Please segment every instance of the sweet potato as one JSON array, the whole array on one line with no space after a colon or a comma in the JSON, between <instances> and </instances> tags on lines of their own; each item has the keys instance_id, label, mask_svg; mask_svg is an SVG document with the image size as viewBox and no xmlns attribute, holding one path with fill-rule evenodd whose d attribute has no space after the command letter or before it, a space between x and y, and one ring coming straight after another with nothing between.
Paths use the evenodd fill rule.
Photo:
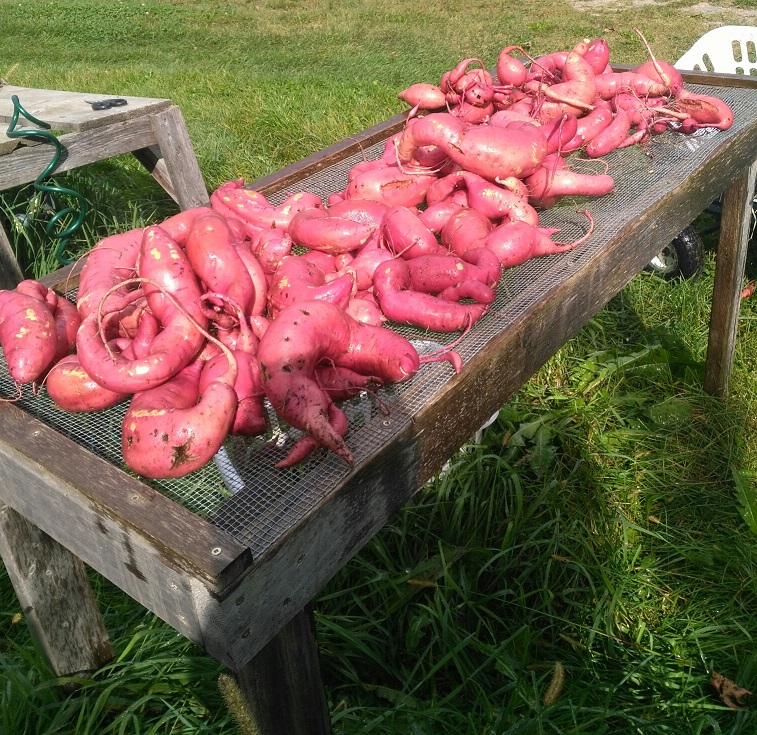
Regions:
<instances>
[{"instance_id":1,"label":"sweet potato","mask_svg":"<svg viewBox=\"0 0 757 735\"><path fill-rule=\"evenodd\" d=\"M417 206L424 201L428 188L436 178L434 174L418 173L404 173L398 166L386 166L365 171L349 182L344 192L344 199L356 199L376 201L381 202L388 206L398 205L409 206ZM448 117L455 119L452 115Z\"/></svg>"},{"instance_id":2,"label":"sweet potato","mask_svg":"<svg viewBox=\"0 0 757 735\"><path fill-rule=\"evenodd\" d=\"M431 232L437 235L441 233L444 227L453 215L462 210L464 206L452 200L444 200L431 205L419 213L419 218Z\"/></svg>"},{"instance_id":3,"label":"sweet potato","mask_svg":"<svg viewBox=\"0 0 757 735\"><path fill-rule=\"evenodd\" d=\"M185 367L171 379L157 387L138 393L133 397L123 420L122 451L125 463L135 472L149 478L174 478L184 476L206 464L219 449L231 426L236 409L237 395L232 386L236 379L236 364L231 365L223 375L213 380L200 392L199 386L203 363L196 361Z\"/></svg>"},{"instance_id":4,"label":"sweet potato","mask_svg":"<svg viewBox=\"0 0 757 735\"><path fill-rule=\"evenodd\" d=\"M725 130L732 126L734 119L734 112L725 101L717 97L692 93L682 88L677 92L674 106L676 111L684 113L691 119L695 120L700 127L712 127Z\"/></svg>"},{"instance_id":5,"label":"sweet potato","mask_svg":"<svg viewBox=\"0 0 757 735\"><path fill-rule=\"evenodd\" d=\"M564 196L602 196L612 191L614 187L614 179L608 174L599 174L595 175L583 174L570 170L564 160L556 154L552 154L545 160L537 171L524 180L529 190L529 201L535 206L545 208L553 205Z\"/></svg>"},{"instance_id":6,"label":"sweet potato","mask_svg":"<svg viewBox=\"0 0 757 735\"><path fill-rule=\"evenodd\" d=\"M558 231L550 228L540 228L534 227L524 222L515 222L504 224L494 229L487 237L484 244L486 248L490 249L499 259L503 268L511 267L521 264L534 257L569 251L584 242L591 234L593 230L593 220L589 218L590 226L587 233L573 242L555 242L550 238Z\"/></svg>"},{"instance_id":7,"label":"sweet potato","mask_svg":"<svg viewBox=\"0 0 757 735\"><path fill-rule=\"evenodd\" d=\"M538 214L528 202L526 196L519 195L510 190L469 172L463 172L462 177L466 187L469 206L485 215L489 219L496 222L505 221L525 221L538 226Z\"/></svg>"},{"instance_id":8,"label":"sweet potato","mask_svg":"<svg viewBox=\"0 0 757 735\"><path fill-rule=\"evenodd\" d=\"M184 249L188 261L196 275L209 291L226 295L246 313L255 298L255 290L249 273L239 254L239 250L234 245L231 231L224 217L211 210L195 217L185 241ZM224 304L216 304L217 311L210 309L205 314L222 327L228 327L232 322L230 315L222 313ZM144 275L140 269L140 275Z\"/></svg>"},{"instance_id":9,"label":"sweet potato","mask_svg":"<svg viewBox=\"0 0 757 735\"><path fill-rule=\"evenodd\" d=\"M620 146L627 136L631 127L631 120L627 112L620 108L615 114L611 122L588 142L586 146L586 153L591 158L603 157Z\"/></svg>"},{"instance_id":10,"label":"sweet potato","mask_svg":"<svg viewBox=\"0 0 757 735\"><path fill-rule=\"evenodd\" d=\"M435 236L422 221L419 216L417 210L400 206L396 206L389 209L382 220L381 229L382 241L389 250L391 254L409 259L424 255L442 254L444 250L437 241Z\"/></svg>"},{"instance_id":11,"label":"sweet potato","mask_svg":"<svg viewBox=\"0 0 757 735\"><path fill-rule=\"evenodd\" d=\"M121 393L108 390L92 379L82 366L77 355L67 355L54 364L48 373L45 382L45 389L52 400L62 409L72 412L91 412L107 409L129 398L129 393Z\"/></svg>"},{"instance_id":12,"label":"sweet potato","mask_svg":"<svg viewBox=\"0 0 757 735\"><path fill-rule=\"evenodd\" d=\"M284 310L270 325L261 339L258 355L265 392L277 414L290 424L310 434L319 444L328 448L348 463L352 463L352 455L343 438L343 419L328 393L318 384L315 373L316 366L323 361L352 370L363 375L371 375L386 383L407 380L418 371L420 363L417 353L408 340L397 333L378 327L358 324L335 305L326 302L312 301L296 304Z\"/></svg>"},{"instance_id":13,"label":"sweet potato","mask_svg":"<svg viewBox=\"0 0 757 735\"><path fill-rule=\"evenodd\" d=\"M251 241L251 252L255 255L265 274L269 275L273 273L283 258L290 255L293 245L292 237L284 230L276 229L268 229L263 231Z\"/></svg>"},{"instance_id":14,"label":"sweet potato","mask_svg":"<svg viewBox=\"0 0 757 735\"><path fill-rule=\"evenodd\" d=\"M101 333L101 320L96 312L84 318L77 335L77 354L87 373L102 386L119 393L133 393L154 387L174 376L194 358L202 348L207 335L204 331L208 323L199 300L203 292L185 254L159 225L145 229L139 266L145 293L150 309L164 327L152 343L149 354L142 358L133 360L112 354Z\"/></svg>"},{"instance_id":15,"label":"sweet potato","mask_svg":"<svg viewBox=\"0 0 757 735\"><path fill-rule=\"evenodd\" d=\"M444 332L460 331L469 327L480 319L487 311L487 306L480 304L463 304L439 298L432 295L411 290L411 275L407 260L394 260L379 267L374 276L374 287L382 310L388 319L400 323L410 324L435 331Z\"/></svg>"},{"instance_id":16,"label":"sweet potato","mask_svg":"<svg viewBox=\"0 0 757 735\"><path fill-rule=\"evenodd\" d=\"M275 315L287 307L297 302L317 300L336 304L344 309L355 292L355 277L351 272L347 272L330 281L326 280L325 274L314 264L303 258L296 256L289 256L283 259L273 275L268 295L269 303L269 315Z\"/></svg>"},{"instance_id":17,"label":"sweet potato","mask_svg":"<svg viewBox=\"0 0 757 735\"><path fill-rule=\"evenodd\" d=\"M142 240L144 228L137 228L108 236L99 241L89 253L80 273L77 307L83 319L99 308L102 296L119 284L135 275L136 263ZM120 304L130 291L130 287L126 286L111 293L111 302Z\"/></svg>"},{"instance_id":18,"label":"sweet potato","mask_svg":"<svg viewBox=\"0 0 757 735\"><path fill-rule=\"evenodd\" d=\"M540 128L534 125L513 123L505 127L471 125L460 120L448 113L432 113L423 117L409 120L398 145L398 158L404 164L411 164L415 149L420 146L435 145L442 149L450 159L465 169L492 181L513 176L521 177L529 175L540 165L547 152L547 140Z\"/></svg>"},{"instance_id":19,"label":"sweet potato","mask_svg":"<svg viewBox=\"0 0 757 735\"><path fill-rule=\"evenodd\" d=\"M263 388L276 413L289 424L310 434L320 444L327 447L348 463L352 463L352 455L345 443L331 409L332 399L317 383L314 374L316 365L322 360L343 349L349 341L349 325L343 311L337 306L323 302L303 302L285 310L272 322L261 340L258 352Z\"/></svg>"},{"instance_id":20,"label":"sweet potato","mask_svg":"<svg viewBox=\"0 0 757 735\"><path fill-rule=\"evenodd\" d=\"M0 342L11 377L19 384L31 383L41 378L51 366L56 354L57 344L57 333L55 319L47 303L22 291L12 290L0 291Z\"/></svg>"},{"instance_id":21,"label":"sweet potato","mask_svg":"<svg viewBox=\"0 0 757 735\"><path fill-rule=\"evenodd\" d=\"M444 92L436 85L425 83L416 83L398 93L397 97L408 104L412 107L419 110L431 110L443 108L446 103L446 98Z\"/></svg>"},{"instance_id":22,"label":"sweet potato","mask_svg":"<svg viewBox=\"0 0 757 735\"><path fill-rule=\"evenodd\" d=\"M481 247L484 239L494 226L491 220L485 215L477 210L470 208L464 208L451 216L441 231L441 238L442 244L455 254L460 256L470 249Z\"/></svg>"},{"instance_id":23,"label":"sweet potato","mask_svg":"<svg viewBox=\"0 0 757 735\"><path fill-rule=\"evenodd\" d=\"M496 76L499 84L517 87L521 86L526 80L528 75L528 70L521 60L511 55L513 51L524 51L518 46L507 46L500 51L496 65Z\"/></svg>"},{"instance_id":24,"label":"sweet potato","mask_svg":"<svg viewBox=\"0 0 757 735\"><path fill-rule=\"evenodd\" d=\"M332 214L330 209L314 208L301 211L294 215L288 228L288 232L295 245L311 249L315 249L331 254L338 254L357 250L369 239L375 229L372 225L356 221Z\"/></svg>"},{"instance_id":25,"label":"sweet potato","mask_svg":"<svg viewBox=\"0 0 757 735\"><path fill-rule=\"evenodd\" d=\"M234 350L233 354L237 364L237 376L233 386L237 399L232 422L228 432L233 435L246 436L255 436L265 432L268 425L268 418L264 403L264 394L258 358L254 355L242 350ZM226 355L221 353L204 364L200 377L199 388L200 394L204 394L212 382L223 377L228 368Z\"/></svg>"}]
</instances>

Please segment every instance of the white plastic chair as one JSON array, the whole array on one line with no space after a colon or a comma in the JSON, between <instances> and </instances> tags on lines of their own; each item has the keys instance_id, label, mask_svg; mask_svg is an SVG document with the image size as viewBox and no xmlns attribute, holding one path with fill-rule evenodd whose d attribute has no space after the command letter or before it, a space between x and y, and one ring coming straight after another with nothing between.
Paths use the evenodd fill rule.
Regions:
<instances>
[{"instance_id":1,"label":"white plastic chair","mask_svg":"<svg viewBox=\"0 0 757 735\"><path fill-rule=\"evenodd\" d=\"M749 75L757 75L757 27L749 26L722 26L705 33L693 45L674 65L678 69Z\"/></svg>"},{"instance_id":2,"label":"white plastic chair","mask_svg":"<svg viewBox=\"0 0 757 735\"><path fill-rule=\"evenodd\" d=\"M723 26L709 31L699 38L687 52L682 55L674 65L678 69L682 70L751 75L757 75L757 27L749 26ZM689 226L654 258L646 268L666 278L672 278L681 275L687 278L699 272L705 246L694 227ZM713 202L707 210L719 213L719 202Z\"/></svg>"}]
</instances>

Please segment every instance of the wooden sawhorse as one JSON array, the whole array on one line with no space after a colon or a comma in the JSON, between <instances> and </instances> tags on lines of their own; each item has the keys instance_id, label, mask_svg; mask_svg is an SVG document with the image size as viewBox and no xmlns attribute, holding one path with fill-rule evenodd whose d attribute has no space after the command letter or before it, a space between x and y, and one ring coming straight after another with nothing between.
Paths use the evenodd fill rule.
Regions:
<instances>
[{"instance_id":1,"label":"wooden sawhorse","mask_svg":"<svg viewBox=\"0 0 757 735\"><path fill-rule=\"evenodd\" d=\"M50 162L53 152L50 145L43 142L35 143L30 138L8 137L6 130L14 114L13 95L17 96L19 102L28 113L51 126L64 150L55 173L70 170L126 153L133 153L182 210L208 203L209 198L189 135L180 108L167 99L123 97L127 104L102 110L93 110L91 102L112 99L114 95L34 89L0 83L0 191L32 183ZM0 288L12 288L23 277L5 231L0 226ZM36 128L31 122L20 115L15 130Z\"/></svg>"}]
</instances>

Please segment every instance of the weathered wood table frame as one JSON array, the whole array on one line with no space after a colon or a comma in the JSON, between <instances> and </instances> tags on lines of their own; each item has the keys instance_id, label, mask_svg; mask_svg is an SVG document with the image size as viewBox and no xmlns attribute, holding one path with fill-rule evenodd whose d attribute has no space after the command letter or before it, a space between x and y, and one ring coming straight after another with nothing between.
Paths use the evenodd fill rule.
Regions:
<instances>
[{"instance_id":1,"label":"weathered wood table frame","mask_svg":"<svg viewBox=\"0 0 757 735\"><path fill-rule=\"evenodd\" d=\"M253 559L249 549L234 538L77 445L11 404L0 404L0 504L0 549L23 609L54 670L61 674L94 669L113 654L82 564L87 563L234 671L258 718L261 732L321 735L330 732L329 717L318 672L318 657L308 605L325 584L495 411L713 199L723 193L723 208L706 370L706 390L725 396L731 369L754 186L757 152L756 120L716 155L707 167L636 220L619 223L618 232L599 257L560 283L549 299L536 304L442 388L439 398L424 406L392 441L364 462L301 523L260 558ZM263 192L290 187L304 175L401 128L402 118L398 117L253 184ZM692 73L689 81L757 89L757 79ZM69 274L63 270L47 280L59 284Z\"/></svg>"},{"instance_id":2,"label":"weathered wood table frame","mask_svg":"<svg viewBox=\"0 0 757 735\"><path fill-rule=\"evenodd\" d=\"M90 103L115 96L87 93L27 88L0 83L0 191L32 183L50 163L54 151L50 144L26 137L8 137L6 130L14 115L13 95L29 114L50 125L62 147L63 153L54 175L127 153L132 153L182 209L208 203L208 195L181 110L168 99L121 97L127 104L103 110L93 110ZM6 234L0 225L0 288L13 287L21 275ZM20 115L14 131L36 129L36 125Z\"/></svg>"}]
</instances>

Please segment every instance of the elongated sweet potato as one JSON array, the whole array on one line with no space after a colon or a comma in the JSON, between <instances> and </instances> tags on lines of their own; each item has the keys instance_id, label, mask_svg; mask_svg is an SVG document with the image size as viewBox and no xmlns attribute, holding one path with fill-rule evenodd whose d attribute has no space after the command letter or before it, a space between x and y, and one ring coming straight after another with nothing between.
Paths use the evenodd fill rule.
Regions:
<instances>
[{"instance_id":1,"label":"elongated sweet potato","mask_svg":"<svg viewBox=\"0 0 757 735\"><path fill-rule=\"evenodd\" d=\"M267 431L268 418L264 403L265 395L262 386L259 363L256 356L245 351L235 350L233 354L237 364L237 376L233 386L237 397L233 420L229 429L230 435L255 436ZM204 394L211 383L224 375L228 369L227 355L220 353L206 363L201 373L199 387L200 394Z\"/></svg>"},{"instance_id":2,"label":"elongated sweet potato","mask_svg":"<svg viewBox=\"0 0 757 735\"><path fill-rule=\"evenodd\" d=\"M388 206L401 205L410 207L420 205L424 200L429 187L437 177L432 173L406 173L396 166L383 166L366 171L360 174L348 183L343 195L345 199L358 199L382 202ZM451 120L457 119L450 115Z\"/></svg>"},{"instance_id":3,"label":"elongated sweet potato","mask_svg":"<svg viewBox=\"0 0 757 735\"><path fill-rule=\"evenodd\" d=\"M57 333L55 319L47 303L26 293L15 290L0 291L0 342L11 377L19 384L34 382L41 378L51 366L56 354L57 346Z\"/></svg>"},{"instance_id":4,"label":"elongated sweet potato","mask_svg":"<svg viewBox=\"0 0 757 735\"><path fill-rule=\"evenodd\" d=\"M339 254L357 250L368 240L373 233L375 228L367 224L331 214L331 209L315 208L298 212L293 218L287 230L295 245L311 249L315 249L331 254Z\"/></svg>"}]
</instances>

